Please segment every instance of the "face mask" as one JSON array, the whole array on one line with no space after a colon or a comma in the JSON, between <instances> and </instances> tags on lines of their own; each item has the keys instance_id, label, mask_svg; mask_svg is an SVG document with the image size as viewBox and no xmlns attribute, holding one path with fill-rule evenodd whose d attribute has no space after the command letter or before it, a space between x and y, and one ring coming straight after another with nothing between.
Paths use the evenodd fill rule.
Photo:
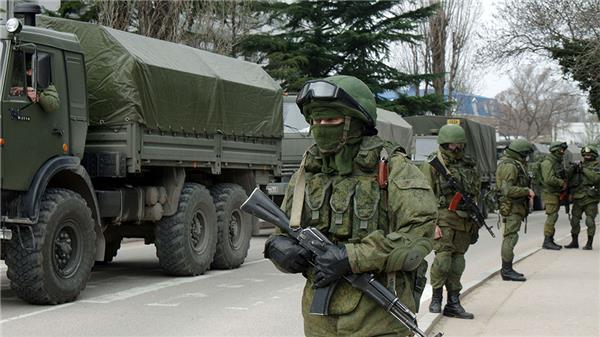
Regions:
<instances>
[{"instance_id":1,"label":"face mask","mask_svg":"<svg viewBox=\"0 0 600 337\"><path fill-rule=\"evenodd\" d=\"M331 153L337 151L341 146L344 129L344 123L334 125L326 125L320 124L311 126L311 132L314 138L315 142L319 149L323 153Z\"/></svg>"}]
</instances>

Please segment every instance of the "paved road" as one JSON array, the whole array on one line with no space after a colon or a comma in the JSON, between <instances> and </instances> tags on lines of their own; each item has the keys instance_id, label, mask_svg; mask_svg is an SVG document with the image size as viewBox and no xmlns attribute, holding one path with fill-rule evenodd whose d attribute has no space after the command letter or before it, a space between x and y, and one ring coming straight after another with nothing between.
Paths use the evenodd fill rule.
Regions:
<instances>
[{"instance_id":1,"label":"paved road","mask_svg":"<svg viewBox=\"0 0 600 337\"><path fill-rule=\"evenodd\" d=\"M5 336L152 336L178 335L201 336L302 336L302 321L300 317L300 296L304 282L300 276L284 274L277 271L270 262L262 258L262 248L266 237L254 237L252 241L248 259L240 269L224 271L211 271L199 277L176 278L162 275L153 246L145 246L139 241L130 242L124 245L113 263L95 268L87 287L82 293L78 301L58 306L34 306L26 304L19 300L10 289L5 274L5 266L1 267L1 304L0 332ZM499 268L499 237L493 239L483 230L479 241L467 254L467 266L464 279L466 284L492 268ZM544 215L540 212L530 216L528 234L522 236L517 248L517 254L536 248L541 244ZM565 216L561 214L556 238L567 236L569 230ZM427 288L423 300L428 303L431 291ZM495 215L491 215L489 223L495 227Z\"/></svg>"}]
</instances>

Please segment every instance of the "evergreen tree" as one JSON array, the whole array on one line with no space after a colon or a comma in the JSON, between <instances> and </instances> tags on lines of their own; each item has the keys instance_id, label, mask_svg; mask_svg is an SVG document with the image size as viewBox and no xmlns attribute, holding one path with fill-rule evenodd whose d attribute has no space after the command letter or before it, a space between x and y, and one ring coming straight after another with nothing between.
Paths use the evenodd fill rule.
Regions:
<instances>
[{"instance_id":1,"label":"evergreen tree","mask_svg":"<svg viewBox=\"0 0 600 337\"><path fill-rule=\"evenodd\" d=\"M563 39L561 45L562 46L549 48L552 58L556 59L561 66L564 73L571 75L572 78L577 81L580 89L588 93L588 98L591 108L590 112L595 113L600 117L600 74L598 70L600 67L600 41L591 39L587 40L579 39Z\"/></svg>"},{"instance_id":2,"label":"evergreen tree","mask_svg":"<svg viewBox=\"0 0 600 337\"><path fill-rule=\"evenodd\" d=\"M399 9L399 1L298 1L293 3L275 2L263 2L257 8L258 13L269 17L268 25L270 29L246 38L240 46L246 56L259 54L258 62L267 62L265 68L270 75L281 82L283 88L291 92L297 91L306 80L338 74L351 75L361 79L369 86L375 94L387 89L396 89L427 79L431 79L431 75L409 76L386 64L392 44L402 42L417 43L421 37L413 32L416 24L426 19L435 12L438 6L434 5L403 13ZM439 114L443 112L446 105L442 99L427 96L421 97L407 97L403 95L399 100L382 103L387 108L406 115L417 114L429 111Z\"/></svg>"}]
</instances>

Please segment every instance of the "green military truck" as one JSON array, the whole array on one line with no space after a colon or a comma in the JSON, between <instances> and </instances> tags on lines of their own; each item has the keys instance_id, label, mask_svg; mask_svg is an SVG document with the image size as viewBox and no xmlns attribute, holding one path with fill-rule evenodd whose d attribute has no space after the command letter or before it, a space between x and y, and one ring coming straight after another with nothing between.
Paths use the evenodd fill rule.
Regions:
<instances>
[{"instance_id":1,"label":"green military truck","mask_svg":"<svg viewBox=\"0 0 600 337\"><path fill-rule=\"evenodd\" d=\"M488 191L492 191L495 185L495 174L497 166L496 151L496 131L494 127L463 118L444 116L415 116L413 117L405 117L405 120L412 125L416 138L416 149L413 159L417 162L423 162L433 152L437 150L438 146L437 141L437 132L444 124L458 124L464 128L467 139L466 154L477 161L477 168L482 180L480 199L478 203L485 217L488 213L488 208L484 198Z\"/></svg>"},{"instance_id":2,"label":"green military truck","mask_svg":"<svg viewBox=\"0 0 600 337\"><path fill-rule=\"evenodd\" d=\"M249 191L273 181L281 172L282 93L278 84L258 65L176 44L145 37L97 25L41 16L27 16L25 20L36 26L21 26L15 19L0 28L0 92L1 218L2 258L6 261L11 286L20 298L31 303L56 304L74 300L85 286L95 261L108 262L115 256L123 238L143 238L146 244L154 244L161 267L170 275L198 275L210 268L234 268L243 263L248 250L254 219L238 209ZM41 93L51 85L55 85L60 101L58 111L47 111L26 96L27 89Z\"/></svg>"},{"instance_id":3,"label":"green military truck","mask_svg":"<svg viewBox=\"0 0 600 337\"><path fill-rule=\"evenodd\" d=\"M296 103L296 95L284 96L283 114L284 124L284 135L282 143L282 171L281 182L268 184L267 189L269 195L273 197L275 201L281 203L286 188L290 178L299 167L304 153L314 142L313 138L309 133L310 126L301 113ZM405 151L409 156L413 153L415 146L412 127L400 116L394 112L378 108L376 126L378 130L378 134L382 139L391 141L396 143L403 147Z\"/></svg>"}]
</instances>

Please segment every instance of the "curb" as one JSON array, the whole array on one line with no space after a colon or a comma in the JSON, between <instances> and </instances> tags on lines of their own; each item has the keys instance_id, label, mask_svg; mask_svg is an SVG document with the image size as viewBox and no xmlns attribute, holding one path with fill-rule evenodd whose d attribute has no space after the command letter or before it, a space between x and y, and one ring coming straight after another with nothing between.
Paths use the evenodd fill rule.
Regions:
<instances>
[{"instance_id":1,"label":"curb","mask_svg":"<svg viewBox=\"0 0 600 337\"><path fill-rule=\"evenodd\" d=\"M435 324L443 317L442 313L432 313L428 312L428 306L431 296L429 296L421 300L420 304L420 308L426 308L427 312L418 322L421 329L427 335L433 334L432 329ZM467 295L489 279L500 273L500 269L493 268L483 272L480 274L480 278L469 283L464 286L461 292L461 298ZM517 256L516 255L513 263L517 263L522 260L541 250L543 248L537 247L526 252ZM569 234L555 241L561 241L571 236Z\"/></svg>"}]
</instances>

